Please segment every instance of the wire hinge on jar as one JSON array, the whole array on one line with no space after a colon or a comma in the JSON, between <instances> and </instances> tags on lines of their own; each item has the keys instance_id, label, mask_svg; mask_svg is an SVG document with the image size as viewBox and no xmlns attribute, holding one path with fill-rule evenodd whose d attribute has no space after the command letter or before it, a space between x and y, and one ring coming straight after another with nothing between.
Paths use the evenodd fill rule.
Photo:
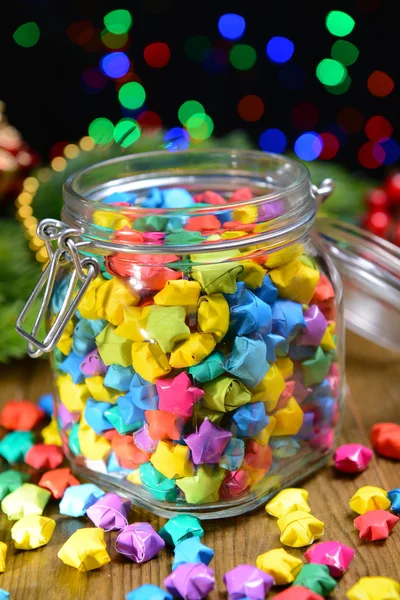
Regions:
<instances>
[{"instance_id":1,"label":"wire hinge on jar","mask_svg":"<svg viewBox=\"0 0 400 600\"><path fill-rule=\"evenodd\" d=\"M45 219L38 224L37 236L44 241L49 257L49 262L35 288L27 301L16 322L16 332L28 341L28 353L31 358L37 358L45 352L50 352L56 347L67 324L74 314L88 286L101 271L98 262L93 258L88 257L81 259L79 255L79 249L83 242L73 240L82 234L82 230L68 227L65 223L54 219ZM38 340L36 336L45 317L50 303L57 274L61 261L67 261L73 264L73 269L66 293L60 310L43 341ZM25 331L22 327L30 309L41 293L44 288L42 301L31 332ZM76 288L78 281L82 284L76 294Z\"/></svg>"}]
</instances>

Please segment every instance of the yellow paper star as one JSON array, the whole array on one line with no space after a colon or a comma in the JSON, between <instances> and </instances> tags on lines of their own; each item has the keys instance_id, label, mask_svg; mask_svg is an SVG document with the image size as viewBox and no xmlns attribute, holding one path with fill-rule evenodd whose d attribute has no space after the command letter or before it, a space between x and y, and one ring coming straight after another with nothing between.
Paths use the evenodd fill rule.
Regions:
<instances>
[{"instance_id":1,"label":"yellow paper star","mask_svg":"<svg viewBox=\"0 0 400 600\"><path fill-rule=\"evenodd\" d=\"M277 420L271 436L296 435L302 426L304 414L300 406L294 397L291 397L285 406L275 412L273 416Z\"/></svg>"},{"instance_id":2,"label":"yellow paper star","mask_svg":"<svg viewBox=\"0 0 400 600\"><path fill-rule=\"evenodd\" d=\"M196 306L198 301L201 289L200 284L195 281L190 281L182 279L178 280L167 281L163 289L154 296L154 301L156 305L169 306Z\"/></svg>"},{"instance_id":3,"label":"yellow paper star","mask_svg":"<svg viewBox=\"0 0 400 600\"><path fill-rule=\"evenodd\" d=\"M291 378L293 374L294 370L294 364L292 360L288 357L278 357L275 362L275 364L285 381Z\"/></svg>"},{"instance_id":4,"label":"yellow paper star","mask_svg":"<svg viewBox=\"0 0 400 600\"><path fill-rule=\"evenodd\" d=\"M123 320L120 325L116 328L115 333L120 336L136 342L143 342L148 339L147 330L147 321L149 314L150 306L132 306L123 309Z\"/></svg>"},{"instance_id":5,"label":"yellow paper star","mask_svg":"<svg viewBox=\"0 0 400 600\"><path fill-rule=\"evenodd\" d=\"M4 572L6 567L6 562L7 546L4 542L0 542L0 573Z\"/></svg>"},{"instance_id":6,"label":"yellow paper star","mask_svg":"<svg viewBox=\"0 0 400 600\"><path fill-rule=\"evenodd\" d=\"M305 489L297 488L287 488L278 493L271 501L266 504L265 509L267 513L275 517L280 518L288 514L296 511L311 512L311 509L307 501L309 493Z\"/></svg>"},{"instance_id":7,"label":"yellow paper star","mask_svg":"<svg viewBox=\"0 0 400 600\"><path fill-rule=\"evenodd\" d=\"M263 429L261 431L258 435L253 438L254 440L263 446L267 445L269 441L276 424L276 420L274 416L270 415L269 418L269 422L267 426Z\"/></svg>"},{"instance_id":8,"label":"yellow paper star","mask_svg":"<svg viewBox=\"0 0 400 600\"><path fill-rule=\"evenodd\" d=\"M297 575L300 571L303 565L301 559L291 555L283 549L280 548L271 550L257 557L256 562L257 568L271 575L274 580L276 585L286 585L292 583Z\"/></svg>"},{"instance_id":9,"label":"yellow paper star","mask_svg":"<svg viewBox=\"0 0 400 600\"><path fill-rule=\"evenodd\" d=\"M57 345L57 347L64 355L68 355L72 349L73 339L72 337L74 328L73 322L74 321L70 320L64 330Z\"/></svg>"},{"instance_id":10,"label":"yellow paper star","mask_svg":"<svg viewBox=\"0 0 400 600\"><path fill-rule=\"evenodd\" d=\"M207 333L211 333L215 338L218 343L228 332L230 314L229 310L229 306L223 294L218 293L214 294L201 296L198 307L198 328L200 332Z\"/></svg>"},{"instance_id":11,"label":"yellow paper star","mask_svg":"<svg viewBox=\"0 0 400 600\"><path fill-rule=\"evenodd\" d=\"M309 304L313 295L320 277L319 271L306 265L299 260L289 262L284 266L273 269L269 272L271 279L278 290L281 297L303 304Z\"/></svg>"},{"instance_id":12,"label":"yellow paper star","mask_svg":"<svg viewBox=\"0 0 400 600\"><path fill-rule=\"evenodd\" d=\"M264 402L266 412L268 413L275 409L279 399L285 387L285 382L281 373L274 363L272 363L266 375L257 386L257 387L252 390L252 402Z\"/></svg>"},{"instance_id":13,"label":"yellow paper star","mask_svg":"<svg viewBox=\"0 0 400 600\"><path fill-rule=\"evenodd\" d=\"M95 311L96 309L97 318L106 319L114 325L118 325L123 322L124 314L124 308L138 305L141 296L135 292L130 290L118 278L114 277L112 279L104 281L97 289Z\"/></svg>"},{"instance_id":14,"label":"yellow paper star","mask_svg":"<svg viewBox=\"0 0 400 600\"><path fill-rule=\"evenodd\" d=\"M100 275L90 283L78 307L79 312L82 317L86 319L93 320L98 319L96 311L96 298L97 290L100 286L106 280Z\"/></svg>"},{"instance_id":15,"label":"yellow paper star","mask_svg":"<svg viewBox=\"0 0 400 600\"><path fill-rule=\"evenodd\" d=\"M322 339L320 344L322 348L325 352L329 352L330 350L334 350L336 347L335 341L333 337L333 336L335 332L335 324L336 323L332 322L327 327L324 335Z\"/></svg>"},{"instance_id":16,"label":"yellow paper star","mask_svg":"<svg viewBox=\"0 0 400 600\"><path fill-rule=\"evenodd\" d=\"M71 412L75 412L82 411L85 407L86 400L90 397L89 389L85 383L79 384L74 383L70 374L65 374L58 377L56 382L58 387L60 399L66 408Z\"/></svg>"},{"instance_id":17,"label":"yellow paper star","mask_svg":"<svg viewBox=\"0 0 400 600\"><path fill-rule=\"evenodd\" d=\"M96 342L99 353L105 365L118 364L124 367L130 366L132 364L131 359L131 353L132 343L130 339L127 339L116 334L115 328L110 324L104 328L96 338Z\"/></svg>"},{"instance_id":18,"label":"yellow paper star","mask_svg":"<svg viewBox=\"0 0 400 600\"><path fill-rule=\"evenodd\" d=\"M167 357L162 351L158 344L147 342L134 342L132 345L132 354L131 358L133 367L136 372L147 381L154 383L160 377L167 375L171 370Z\"/></svg>"},{"instance_id":19,"label":"yellow paper star","mask_svg":"<svg viewBox=\"0 0 400 600\"><path fill-rule=\"evenodd\" d=\"M16 549L25 550L35 549L45 545L49 542L55 529L56 523L53 519L36 515L21 518L17 523L15 523L11 530L11 536L14 541Z\"/></svg>"},{"instance_id":20,"label":"yellow paper star","mask_svg":"<svg viewBox=\"0 0 400 600\"><path fill-rule=\"evenodd\" d=\"M77 569L81 572L89 571L98 568L111 561L106 549L106 544L104 540L104 530L100 528L84 528L74 532L61 548L57 555L64 563Z\"/></svg>"},{"instance_id":21,"label":"yellow paper star","mask_svg":"<svg viewBox=\"0 0 400 600\"><path fill-rule=\"evenodd\" d=\"M244 269L242 273L237 277L238 281L244 281L248 287L253 288L261 287L266 271L261 265L251 260L241 262Z\"/></svg>"},{"instance_id":22,"label":"yellow paper star","mask_svg":"<svg viewBox=\"0 0 400 600\"><path fill-rule=\"evenodd\" d=\"M115 404L117 400L122 394L118 391L104 386L104 376L93 376L85 379L85 382L90 392L90 396L95 400Z\"/></svg>"},{"instance_id":23,"label":"yellow paper star","mask_svg":"<svg viewBox=\"0 0 400 600\"><path fill-rule=\"evenodd\" d=\"M358 582L353 587L348 590L347 594L348 600L400 600L400 583L391 578L379 576L373 577L367 577L369 576L360 578Z\"/></svg>"},{"instance_id":24,"label":"yellow paper star","mask_svg":"<svg viewBox=\"0 0 400 600\"><path fill-rule=\"evenodd\" d=\"M50 422L46 427L41 430L42 437L45 444L49 444L56 445L62 447L62 442L61 437L59 431L57 421L53 415Z\"/></svg>"},{"instance_id":25,"label":"yellow paper star","mask_svg":"<svg viewBox=\"0 0 400 600\"><path fill-rule=\"evenodd\" d=\"M365 486L358 489L351 499L349 505L352 510L359 514L363 514L368 511L380 509L386 510L390 507L391 503L385 490L381 488L373 486Z\"/></svg>"},{"instance_id":26,"label":"yellow paper star","mask_svg":"<svg viewBox=\"0 0 400 600\"><path fill-rule=\"evenodd\" d=\"M109 455L111 448L110 443L102 436L97 435L93 429L88 424L82 416L78 430L78 438L81 454L91 460L102 460Z\"/></svg>"},{"instance_id":27,"label":"yellow paper star","mask_svg":"<svg viewBox=\"0 0 400 600\"><path fill-rule=\"evenodd\" d=\"M184 306L162 306L152 305L150 308L147 321L147 340L157 342L163 352L168 353L172 351L176 343L186 339L190 334L190 328L185 324L186 312Z\"/></svg>"},{"instance_id":28,"label":"yellow paper star","mask_svg":"<svg viewBox=\"0 0 400 600\"><path fill-rule=\"evenodd\" d=\"M284 544L293 548L297 548L309 545L322 536L324 532L324 523L312 515L307 512L301 511L294 511L278 519L277 524L281 532L280 541Z\"/></svg>"},{"instance_id":29,"label":"yellow paper star","mask_svg":"<svg viewBox=\"0 0 400 600\"><path fill-rule=\"evenodd\" d=\"M194 467L190 460L190 449L186 446L174 444L173 442L159 441L156 450L151 456L150 461L159 472L169 479L173 479L192 476L194 472Z\"/></svg>"},{"instance_id":30,"label":"yellow paper star","mask_svg":"<svg viewBox=\"0 0 400 600\"><path fill-rule=\"evenodd\" d=\"M171 353L169 362L172 368L181 368L190 367L196 365L209 355L214 350L216 343L216 341L213 335L206 333L200 333L196 332L190 334L187 339L176 346Z\"/></svg>"}]
</instances>

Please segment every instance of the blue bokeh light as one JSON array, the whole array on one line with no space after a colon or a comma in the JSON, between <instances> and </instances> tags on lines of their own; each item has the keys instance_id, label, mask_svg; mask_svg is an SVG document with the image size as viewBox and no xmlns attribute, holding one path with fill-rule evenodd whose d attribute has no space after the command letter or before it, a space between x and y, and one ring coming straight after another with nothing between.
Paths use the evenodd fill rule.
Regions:
<instances>
[{"instance_id":1,"label":"blue bokeh light","mask_svg":"<svg viewBox=\"0 0 400 600\"><path fill-rule=\"evenodd\" d=\"M298 137L295 143L294 150L298 158L302 160L308 161L312 161L316 159L321 153L323 148L323 144L321 139L317 133L313 132L307 132Z\"/></svg>"},{"instance_id":2,"label":"blue bokeh light","mask_svg":"<svg viewBox=\"0 0 400 600\"><path fill-rule=\"evenodd\" d=\"M266 152L281 153L285 150L287 143L287 139L284 133L280 130L275 128L271 128L262 133L259 139L259 144L262 150Z\"/></svg>"},{"instance_id":3,"label":"blue bokeh light","mask_svg":"<svg viewBox=\"0 0 400 600\"><path fill-rule=\"evenodd\" d=\"M385 153L385 158L382 164L389 165L395 164L399 160L400 156L400 146L396 141L391 138L387 138L387 139L379 141L379 144L383 149Z\"/></svg>"},{"instance_id":4,"label":"blue bokeh light","mask_svg":"<svg viewBox=\"0 0 400 600\"><path fill-rule=\"evenodd\" d=\"M266 47L266 51L267 55L271 61L278 63L283 63L287 62L292 58L294 51L294 45L292 41L287 38L279 36L276 36L270 39Z\"/></svg>"},{"instance_id":5,"label":"blue bokeh light","mask_svg":"<svg viewBox=\"0 0 400 600\"><path fill-rule=\"evenodd\" d=\"M100 64L101 69L104 74L111 78L116 79L124 76L128 72L130 65L130 61L128 57L125 53L121 52L113 52L106 55L101 59Z\"/></svg>"},{"instance_id":6,"label":"blue bokeh light","mask_svg":"<svg viewBox=\"0 0 400 600\"><path fill-rule=\"evenodd\" d=\"M184 129L180 127L174 127L167 131L164 136L165 147L168 151L175 152L181 150L187 150L189 147L189 143L190 137L188 132Z\"/></svg>"},{"instance_id":7,"label":"blue bokeh light","mask_svg":"<svg viewBox=\"0 0 400 600\"><path fill-rule=\"evenodd\" d=\"M221 15L218 24L218 28L221 35L225 38L231 40L235 40L240 38L243 34L245 30L246 26L245 20L242 16L232 13Z\"/></svg>"}]
</instances>

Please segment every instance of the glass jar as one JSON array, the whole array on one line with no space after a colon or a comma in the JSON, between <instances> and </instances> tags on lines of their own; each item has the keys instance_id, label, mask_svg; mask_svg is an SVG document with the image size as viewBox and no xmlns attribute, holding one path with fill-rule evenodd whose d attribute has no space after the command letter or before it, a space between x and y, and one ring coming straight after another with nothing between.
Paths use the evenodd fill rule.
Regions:
<instances>
[{"instance_id":1,"label":"glass jar","mask_svg":"<svg viewBox=\"0 0 400 600\"><path fill-rule=\"evenodd\" d=\"M134 503L166 518L183 511L207 519L241 514L262 504L283 487L293 486L328 462L338 433L345 394L343 292L335 261L344 277L349 322L354 329L392 348L400 345L400 320L394 321L400 307L399 256L393 246L346 225L325 219L315 228L317 206L332 190L328 179L318 188L312 185L305 166L281 156L249 151L208 150L175 153L159 152L117 158L85 169L68 179L64 189L63 221L45 220L39 226L38 235L45 240L51 261L17 322L17 331L28 339L31 357L51 350L57 387L56 412L65 451L74 473L131 499ZM22 329L28 309L44 289L43 301L32 333ZM47 335L41 343L36 337L42 319L47 321Z\"/></svg>"}]
</instances>

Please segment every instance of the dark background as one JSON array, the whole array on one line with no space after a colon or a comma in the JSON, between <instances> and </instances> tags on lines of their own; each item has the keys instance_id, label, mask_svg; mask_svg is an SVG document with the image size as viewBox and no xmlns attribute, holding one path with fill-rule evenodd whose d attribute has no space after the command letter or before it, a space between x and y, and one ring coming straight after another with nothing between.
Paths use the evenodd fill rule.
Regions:
<instances>
[{"instance_id":1,"label":"dark background","mask_svg":"<svg viewBox=\"0 0 400 600\"><path fill-rule=\"evenodd\" d=\"M46 158L54 144L62 140L74 142L87 133L89 124L95 117L107 117L115 123L123 116L116 91L116 82L110 79L99 93L92 93L81 83L84 69L98 66L100 58L109 51L101 45L100 33L103 28L103 16L115 8L127 8L133 16L129 47L126 51L147 93L146 108L159 114L166 129L180 125L177 116L178 107L188 98L200 101L214 121L214 133L219 136L236 129L245 129L256 146L262 132L271 127L280 128L288 138L287 150L291 150L297 137L308 128L319 133L330 131L338 137L341 145L335 159L353 169L360 169L358 150L368 140L363 127L349 136L337 123L339 112L346 107L354 107L360 111L365 121L375 115L383 115L394 127L393 139L397 141L400 125L398 86L400 69L398 44L399 32L396 3L382 0L287 2L216 0L212 1L138 0L124 3L100 0L63 1L53 0L14 0L3 6L0 29L1 61L0 97L6 104L9 121L18 128L31 146ZM332 95L318 80L315 73L317 64L324 58L329 58L332 45L338 39L325 28L325 18L330 10L344 10L357 21L353 31L347 38L361 51L357 62L348 68L353 82L344 95ZM236 12L246 19L245 35L236 42L252 45L257 53L257 61L249 71L239 71L223 59L234 43L223 39L218 30L218 18L226 12ZM287 37L295 43L294 56L286 66L272 63L265 54L266 43L275 34ZM82 19L91 21L96 31L93 52L72 42L66 32L70 25ZM256 94L264 100L264 115L254 123L244 122L237 113L237 102L247 94ZM171 60L163 69L153 69L146 64L142 53L147 44L158 41L167 43L171 51ZM214 47L212 58L198 63L187 56L184 48L188 37L197 35L208 36ZM395 89L387 97L374 97L367 88L368 77L376 69L386 72L395 82ZM19 47L11 37L18 26L32 20L40 26L40 41L32 48ZM311 127L294 125L292 117L293 108L305 102L313 104L317 110L317 120ZM289 66L304 73L304 85L298 90L284 89L281 71Z\"/></svg>"}]
</instances>

